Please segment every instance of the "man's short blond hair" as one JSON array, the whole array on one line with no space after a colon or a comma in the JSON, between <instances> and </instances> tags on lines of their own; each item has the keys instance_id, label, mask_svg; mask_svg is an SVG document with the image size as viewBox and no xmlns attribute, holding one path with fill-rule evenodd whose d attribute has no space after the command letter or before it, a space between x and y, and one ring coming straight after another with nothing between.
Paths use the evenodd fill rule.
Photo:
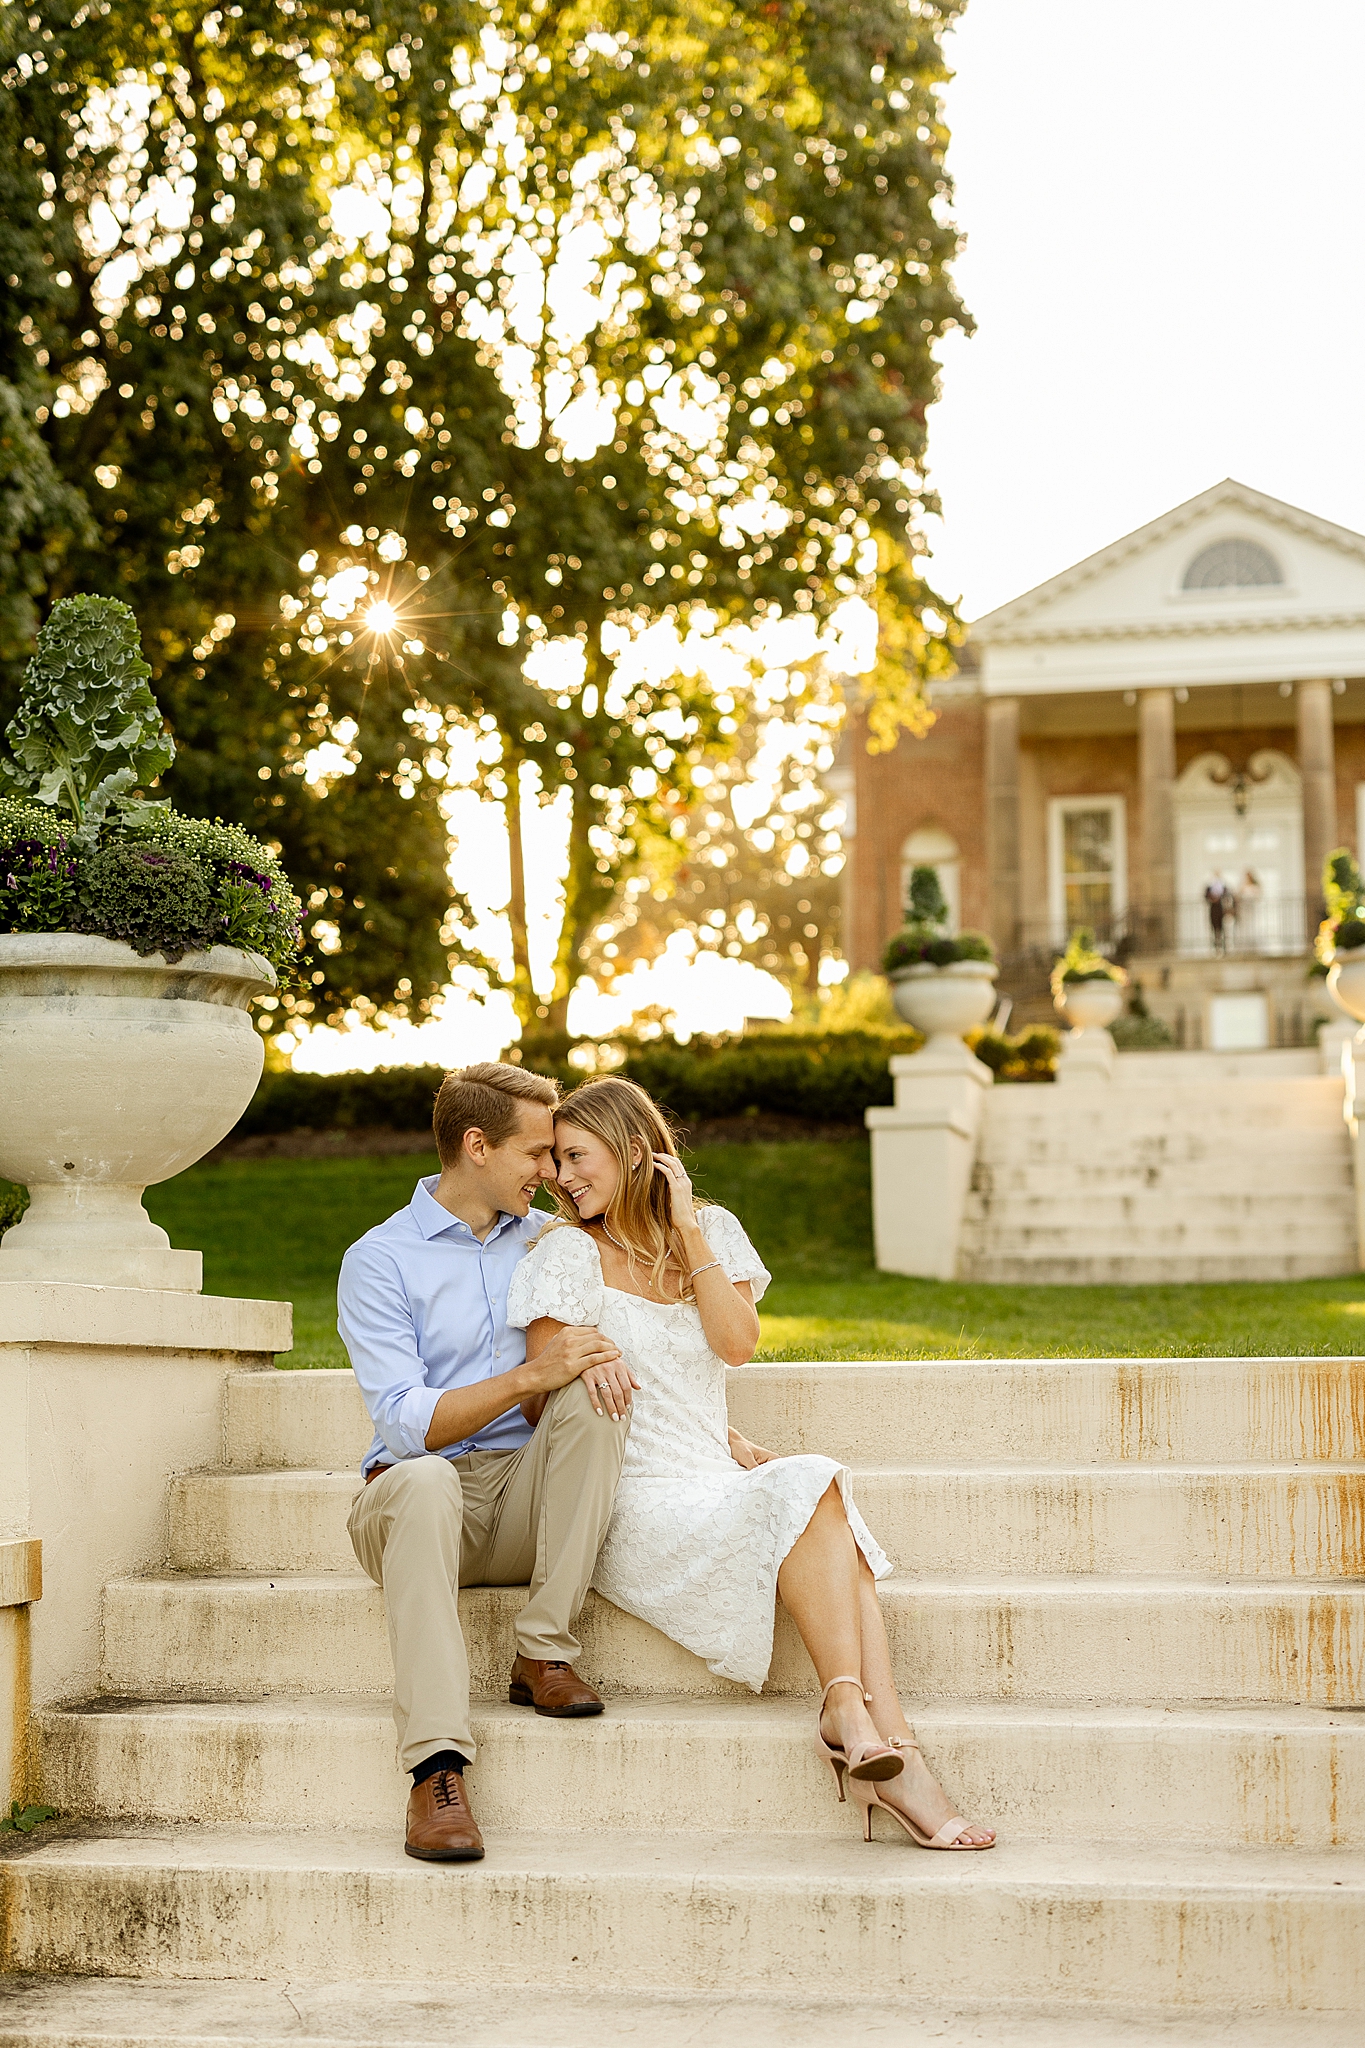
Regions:
<instances>
[{"instance_id":1,"label":"man's short blond hair","mask_svg":"<svg viewBox=\"0 0 1365 2048\"><path fill-rule=\"evenodd\" d=\"M479 1129L491 1149L505 1144L519 1128L519 1103L533 1103L555 1111L559 1101L558 1085L551 1079L504 1062L480 1062L448 1074L439 1089L433 1112L433 1130L442 1168L453 1166L461 1154L466 1131Z\"/></svg>"}]
</instances>

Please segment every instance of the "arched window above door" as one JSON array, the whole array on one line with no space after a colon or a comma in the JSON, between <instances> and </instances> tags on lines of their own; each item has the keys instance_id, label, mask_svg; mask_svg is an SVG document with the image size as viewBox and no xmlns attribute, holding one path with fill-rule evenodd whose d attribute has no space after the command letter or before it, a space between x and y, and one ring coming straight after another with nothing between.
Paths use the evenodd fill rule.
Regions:
<instances>
[{"instance_id":1,"label":"arched window above door","mask_svg":"<svg viewBox=\"0 0 1365 2048\"><path fill-rule=\"evenodd\" d=\"M960 851L956 840L943 827L927 826L910 833L902 844L900 862L900 904L903 913L908 896L910 877L915 866L929 866L936 870L942 892L949 908L949 931L955 934L961 927Z\"/></svg>"}]
</instances>

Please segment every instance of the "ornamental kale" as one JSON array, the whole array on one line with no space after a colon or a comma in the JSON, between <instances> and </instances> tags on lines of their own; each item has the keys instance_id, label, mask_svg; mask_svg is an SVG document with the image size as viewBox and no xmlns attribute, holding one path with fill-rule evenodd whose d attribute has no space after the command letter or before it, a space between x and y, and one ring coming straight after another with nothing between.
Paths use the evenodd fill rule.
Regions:
<instances>
[{"instance_id":1,"label":"ornamental kale","mask_svg":"<svg viewBox=\"0 0 1365 2048\"><path fill-rule=\"evenodd\" d=\"M39 633L36 652L28 665L20 707L6 729L14 760L0 759L0 786L36 797L43 804L68 809L87 844L112 805L139 785L147 785L172 764L175 750L148 684L151 671L143 658L136 620L129 607L115 599L81 596L60 600Z\"/></svg>"},{"instance_id":2,"label":"ornamental kale","mask_svg":"<svg viewBox=\"0 0 1365 2048\"><path fill-rule=\"evenodd\" d=\"M183 855L121 839L105 845L82 865L79 882L79 905L74 929L126 942L141 956L159 952L169 962L178 961L186 952L206 950L222 937L222 915L214 901L211 883L200 866Z\"/></svg>"},{"instance_id":3,"label":"ornamental kale","mask_svg":"<svg viewBox=\"0 0 1365 2048\"><path fill-rule=\"evenodd\" d=\"M301 907L274 850L236 825L181 816L168 804L131 795L171 764L175 750L150 690L133 613L115 600L81 597L59 602L40 634L18 713L7 729L15 758L0 757L0 931L78 931L127 942L143 955L158 952L173 962L188 951L224 944L258 953L287 981L301 944Z\"/></svg>"}]
</instances>

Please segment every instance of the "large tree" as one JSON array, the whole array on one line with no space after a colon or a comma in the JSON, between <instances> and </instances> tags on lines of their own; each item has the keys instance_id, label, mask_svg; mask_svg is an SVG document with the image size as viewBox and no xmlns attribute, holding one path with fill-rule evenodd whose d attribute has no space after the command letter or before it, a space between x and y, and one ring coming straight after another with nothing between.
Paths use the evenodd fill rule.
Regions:
<instances>
[{"instance_id":1,"label":"large tree","mask_svg":"<svg viewBox=\"0 0 1365 2048\"><path fill-rule=\"evenodd\" d=\"M364 12L286 0L181 8L56 5L6 19L6 117L20 143L9 224L6 338L48 396L32 417L49 466L12 543L19 584L40 598L83 586L128 595L148 624L149 652L180 749L172 792L189 809L227 811L277 839L311 901L321 1015L356 1002L419 1010L444 979L453 930L444 864L441 739L452 723L492 726L500 742L486 775L513 811L523 790L570 791L570 863L551 1021L560 1021L594 925L697 793L691 774L733 726L701 682L622 688L601 645L663 612L824 618L855 593L876 603L893 656L873 682L873 724L889 737L950 650L916 565L934 341L962 315L950 283L939 36L959 0L723 4L477 6L377 0ZM521 673L528 651L556 637L572 642L577 662L544 687ZM533 1003L514 899L518 996Z\"/></svg>"}]
</instances>

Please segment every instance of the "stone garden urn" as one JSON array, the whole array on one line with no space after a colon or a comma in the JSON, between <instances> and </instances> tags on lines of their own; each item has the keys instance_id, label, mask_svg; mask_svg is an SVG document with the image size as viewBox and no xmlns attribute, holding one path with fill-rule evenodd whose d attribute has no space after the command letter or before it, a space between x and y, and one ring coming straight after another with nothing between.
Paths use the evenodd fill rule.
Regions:
<instances>
[{"instance_id":1,"label":"stone garden urn","mask_svg":"<svg viewBox=\"0 0 1365 2048\"><path fill-rule=\"evenodd\" d=\"M1123 985L1107 977L1065 983L1053 1002L1073 1027L1063 1040L1056 1073L1057 1081L1107 1080L1112 1072L1117 1050L1108 1028L1122 1012L1124 1001Z\"/></svg>"},{"instance_id":2,"label":"stone garden urn","mask_svg":"<svg viewBox=\"0 0 1365 2048\"><path fill-rule=\"evenodd\" d=\"M1365 1023L1365 948L1353 948L1336 953L1327 976L1328 989L1340 1007L1358 1021Z\"/></svg>"},{"instance_id":3,"label":"stone garden urn","mask_svg":"<svg viewBox=\"0 0 1365 2048\"><path fill-rule=\"evenodd\" d=\"M996 1003L995 978L999 970L995 961L959 960L942 966L921 962L892 972L889 977L895 1007L902 1019L926 1037L925 1053L941 1054L953 1048L960 1057L962 1035L987 1019Z\"/></svg>"},{"instance_id":4,"label":"stone garden urn","mask_svg":"<svg viewBox=\"0 0 1365 2048\"><path fill-rule=\"evenodd\" d=\"M1105 1030L1121 1015L1124 1002L1123 986L1107 977L1066 983L1054 1004L1076 1031Z\"/></svg>"},{"instance_id":5,"label":"stone garden urn","mask_svg":"<svg viewBox=\"0 0 1365 2048\"><path fill-rule=\"evenodd\" d=\"M169 964L161 955L142 957L121 941L64 933L0 934L0 1176L28 1186L31 1200L26 1216L0 1239L0 1281L55 1281L197 1292L203 1283L201 1253L175 1250L141 1205L143 1190L190 1167L234 1127L257 1087L265 1054L249 1006L278 985L273 968L258 956L222 945Z\"/></svg>"}]
</instances>

